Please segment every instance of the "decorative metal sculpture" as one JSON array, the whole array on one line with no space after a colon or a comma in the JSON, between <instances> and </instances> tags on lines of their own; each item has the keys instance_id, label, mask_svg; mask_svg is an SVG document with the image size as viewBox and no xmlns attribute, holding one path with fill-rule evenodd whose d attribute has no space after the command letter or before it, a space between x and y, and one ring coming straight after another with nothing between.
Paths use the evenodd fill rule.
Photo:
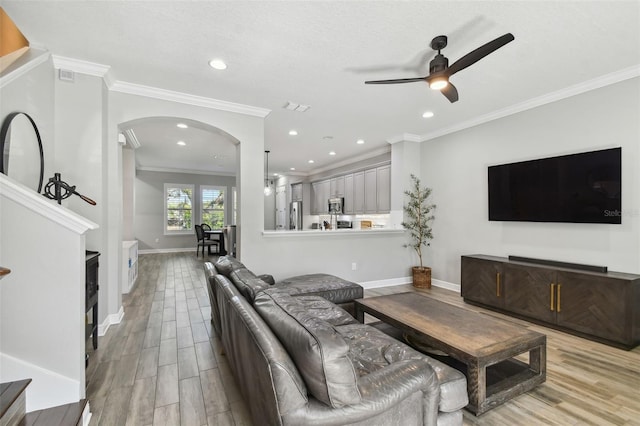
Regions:
<instances>
[{"instance_id":1,"label":"decorative metal sculpture","mask_svg":"<svg viewBox=\"0 0 640 426\"><path fill-rule=\"evenodd\" d=\"M92 205L96 205L95 201L79 193L75 190L76 186L72 186L61 180L61 173L55 173L54 177L50 178L44 189L43 194L46 198L57 200L58 204L61 204L61 200L69 198L73 193L86 202Z\"/></svg>"}]
</instances>

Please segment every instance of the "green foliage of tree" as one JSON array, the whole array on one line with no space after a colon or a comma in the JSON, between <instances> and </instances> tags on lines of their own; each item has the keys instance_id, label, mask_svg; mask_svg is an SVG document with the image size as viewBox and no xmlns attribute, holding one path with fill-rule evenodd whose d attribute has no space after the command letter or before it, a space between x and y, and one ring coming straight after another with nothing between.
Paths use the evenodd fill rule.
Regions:
<instances>
[{"instance_id":1,"label":"green foliage of tree","mask_svg":"<svg viewBox=\"0 0 640 426\"><path fill-rule=\"evenodd\" d=\"M422 187L419 178L411 173L411 179L413 183L413 188L403 193L408 197L408 201L403 207L407 220L403 221L402 225L405 229L409 230L412 241L410 244L405 244L404 247L410 247L414 249L419 258L420 264L420 268L423 268L423 247L430 246L430 240L433 239L432 229L430 224L436 217L431 213L437 206L428 202L432 189L426 187Z\"/></svg>"}]
</instances>

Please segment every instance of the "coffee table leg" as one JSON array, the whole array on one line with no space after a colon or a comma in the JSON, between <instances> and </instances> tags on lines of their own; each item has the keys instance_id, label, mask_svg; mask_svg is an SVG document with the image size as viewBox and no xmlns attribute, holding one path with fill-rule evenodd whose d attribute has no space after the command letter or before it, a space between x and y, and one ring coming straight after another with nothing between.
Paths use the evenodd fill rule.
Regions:
<instances>
[{"instance_id":1,"label":"coffee table leg","mask_svg":"<svg viewBox=\"0 0 640 426\"><path fill-rule=\"evenodd\" d=\"M472 361L467 364L467 370L468 374L467 381L469 401L469 409L477 415L483 412L483 405L486 399L486 367L480 365L479 361Z\"/></svg>"},{"instance_id":2,"label":"coffee table leg","mask_svg":"<svg viewBox=\"0 0 640 426\"><path fill-rule=\"evenodd\" d=\"M359 322L363 324L364 324L364 312L360 305L355 303L354 304L355 305L354 307L355 319Z\"/></svg>"},{"instance_id":3,"label":"coffee table leg","mask_svg":"<svg viewBox=\"0 0 640 426\"><path fill-rule=\"evenodd\" d=\"M539 346L533 349L529 353L529 365L531 370L545 377L546 377L546 343L545 345Z\"/></svg>"}]
</instances>

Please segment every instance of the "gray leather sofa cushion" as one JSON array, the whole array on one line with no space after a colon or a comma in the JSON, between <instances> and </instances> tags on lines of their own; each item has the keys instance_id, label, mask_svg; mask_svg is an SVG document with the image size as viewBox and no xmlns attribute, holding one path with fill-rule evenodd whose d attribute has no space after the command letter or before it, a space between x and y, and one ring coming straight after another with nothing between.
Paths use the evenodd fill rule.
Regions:
<instances>
[{"instance_id":1,"label":"gray leather sofa cushion","mask_svg":"<svg viewBox=\"0 0 640 426\"><path fill-rule=\"evenodd\" d=\"M249 270L243 267L234 270L230 273L229 278L236 287L247 300L253 304L256 294L262 290L270 287L270 285L259 278Z\"/></svg>"},{"instance_id":2,"label":"gray leather sofa cushion","mask_svg":"<svg viewBox=\"0 0 640 426\"><path fill-rule=\"evenodd\" d=\"M346 310L319 296L296 296L296 299L310 315L323 320L334 326L338 325L355 324L359 322ZM275 289L268 289L267 292L273 291ZM280 291L284 290L278 289Z\"/></svg>"},{"instance_id":3,"label":"gray leather sofa cushion","mask_svg":"<svg viewBox=\"0 0 640 426\"><path fill-rule=\"evenodd\" d=\"M324 274L318 273L291 277L276 283L276 286L286 288L288 293L292 295L315 295L320 296L336 304L350 302L356 299L363 297L363 289L360 285L329 274Z\"/></svg>"},{"instance_id":4,"label":"gray leather sofa cushion","mask_svg":"<svg viewBox=\"0 0 640 426\"><path fill-rule=\"evenodd\" d=\"M337 408L347 405L360 403L361 396L357 383L357 374L348 356L350 347L329 323L309 314L303 305L290 295L276 291L262 291L257 295L253 306L277 336L293 360L301 374L309 391L315 398L332 407Z\"/></svg>"},{"instance_id":5,"label":"gray leather sofa cushion","mask_svg":"<svg viewBox=\"0 0 640 426\"><path fill-rule=\"evenodd\" d=\"M360 376L369 374L390 364L405 360L416 359L425 359L437 374L440 385L439 412L451 412L459 410L468 404L466 378L462 373L446 366L442 363L425 355L387 335L378 329L359 323L349 325L337 326L336 330L348 341L351 348L350 356Z\"/></svg>"},{"instance_id":6,"label":"gray leather sofa cushion","mask_svg":"<svg viewBox=\"0 0 640 426\"><path fill-rule=\"evenodd\" d=\"M216 270L219 274L223 275L229 278L232 271L237 270L235 269L245 268L245 266L235 258L231 256L220 256L214 265Z\"/></svg>"},{"instance_id":7,"label":"gray leather sofa cushion","mask_svg":"<svg viewBox=\"0 0 640 426\"><path fill-rule=\"evenodd\" d=\"M440 385L440 390L439 409L440 413L451 413L459 410L468 405L467 382L463 373L426 354L425 358L436 374ZM378 322L371 325L380 332L398 341L403 341L403 333L392 326L382 322ZM446 419L453 419L458 417L452 416L447 416ZM411 348L414 353L417 349ZM439 425L441 421L440 416L438 421Z\"/></svg>"}]
</instances>

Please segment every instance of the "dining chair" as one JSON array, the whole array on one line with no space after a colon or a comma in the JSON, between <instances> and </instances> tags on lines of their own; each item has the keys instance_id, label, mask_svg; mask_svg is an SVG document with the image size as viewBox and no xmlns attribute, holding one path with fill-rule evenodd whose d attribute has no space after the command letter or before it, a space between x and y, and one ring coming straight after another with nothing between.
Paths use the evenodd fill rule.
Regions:
<instances>
[{"instance_id":1,"label":"dining chair","mask_svg":"<svg viewBox=\"0 0 640 426\"><path fill-rule=\"evenodd\" d=\"M202 248L203 259L205 256L205 247L207 247L210 255L211 253L211 246L215 246L218 250L219 246L219 242L216 240L207 240L202 225L195 225L195 228L197 240L196 255L199 256L199 250L201 246Z\"/></svg>"},{"instance_id":2,"label":"dining chair","mask_svg":"<svg viewBox=\"0 0 640 426\"><path fill-rule=\"evenodd\" d=\"M207 240L211 240L211 235L206 233L206 231L211 231L212 228L207 224L205 223L202 223L201 225L204 232L205 230L205 237Z\"/></svg>"}]
</instances>

